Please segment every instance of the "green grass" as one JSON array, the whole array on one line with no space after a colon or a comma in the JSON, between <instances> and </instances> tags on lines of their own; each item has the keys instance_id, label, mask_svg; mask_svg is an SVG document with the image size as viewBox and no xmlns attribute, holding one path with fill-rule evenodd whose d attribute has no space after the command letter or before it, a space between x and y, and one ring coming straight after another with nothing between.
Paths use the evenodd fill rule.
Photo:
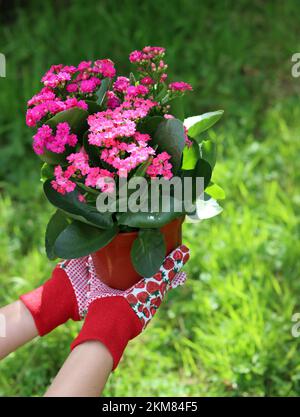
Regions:
<instances>
[{"instance_id":1,"label":"green grass","mask_svg":"<svg viewBox=\"0 0 300 417\"><path fill-rule=\"evenodd\" d=\"M76 63L83 59L109 56L119 64L120 71L128 70L127 56L130 51L148 44L164 45L168 50L167 58L172 76L192 83L195 91L186 102L190 115L223 107L226 115L214 132L219 141L219 160L214 178L227 192L223 213L217 218L196 225L186 224L184 228L185 243L191 248L192 258L187 266L189 281L184 289L172 292L145 333L130 344L119 367L109 380L104 395L123 396L128 395L275 396L298 396L300 388L299 340L291 336L291 314L300 310L299 252L300 186L300 127L299 80L292 78L290 72L290 56L299 50L297 1L276 2L250 1L190 1L174 0L170 3L126 1L88 3L76 0L69 3L36 2L16 14L13 20L0 27L0 51L7 56L7 79L1 79L0 111L0 189L0 305L8 303L47 278L53 265L46 258L43 246L43 235L47 221L52 210L43 197L38 180L39 163L30 148L31 136L24 122L25 102L37 88L40 76L54 62ZM35 341L9 357L0 364L0 395L41 395L68 353L69 344L81 327L76 323L70 323L45 338Z\"/></svg>"}]
</instances>

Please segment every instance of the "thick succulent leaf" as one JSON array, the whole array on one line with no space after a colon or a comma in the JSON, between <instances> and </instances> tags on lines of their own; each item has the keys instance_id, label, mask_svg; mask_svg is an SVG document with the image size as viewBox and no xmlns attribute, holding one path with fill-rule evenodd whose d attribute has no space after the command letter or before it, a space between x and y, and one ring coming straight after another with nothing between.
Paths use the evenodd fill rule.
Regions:
<instances>
[{"instance_id":1,"label":"thick succulent leaf","mask_svg":"<svg viewBox=\"0 0 300 417\"><path fill-rule=\"evenodd\" d=\"M173 198L171 198L170 203L170 210L165 212L142 212L142 211L135 213L130 212L120 213L117 214L117 220L119 225L125 225L134 228L161 228L175 219L182 216L185 212L180 201L179 200L177 208Z\"/></svg>"},{"instance_id":2,"label":"thick succulent leaf","mask_svg":"<svg viewBox=\"0 0 300 417\"><path fill-rule=\"evenodd\" d=\"M181 121L177 119L166 119L159 124L157 128L152 141L151 140L151 144L158 145L158 151L160 152L165 151L172 156L170 161L173 167L172 171L175 176L181 165L182 154L185 144L184 130L183 125Z\"/></svg>"},{"instance_id":3,"label":"thick succulent leaf","mask_svg":"<svg viewBox=\"0 0 300 417\"><path fill-rule=\"evenodd\" d=\"M96 93L97 97L97 101L96 103L100 106L102 105L106 95L108 89L109 89L111 81L110 78L104 78L101 82L101 84L99 88Z\"/></svg>"},{"instance_id":4,"label":"thick succulent leaf","mask_svg":"<svg viewBox=\"0 0 300 417\"><path fill-rule=\"evenodd\" d=\"M52 260L56 259L58 255L55 253L54 249L54 245L57 238L63 230L67 227L69 223L66 217L61 210L57 210L51 218L48 224L46 229L45 240L45 246L47 257L51 260Z\"/></svg>"},{"instance_id":5,"label":"thick succulent leaf","mask_svg":"<svg viewBox=\"0 0 300 417\"><path fill-rule=\"evenodd\" d=\"M56 129L57 125L60 123L67 122L70 127L72 132L79 136L83 134L88 128L87 122L88 112L82 109L77 107L73 107L73 108L60 112L48 120L46 124L48 124L52 129Z\"/></svg>"},{"instance_id":6,"label":"thick succulent leaf","mask_svg":"<svg viewBox=\"0 0 300 417\"><path fill-rule=\"evenodd\" d=\"M41 170L41 181L44 182L48 179L54 177L54 166L49 164L45 162L42 167Z\"/></svg>"},{"instance_id":7,"label":"thick succulent leaf","mask_svg":"<svg viewBox=\"0 0 300 417\"><path fill-rule=\"evenodd\" d=\"M211 197L216 200L222 200L226 198L226 195L224 190L218 185L212 182L210 182L210 183L206 189L205 192Z\"/></svg>"},{"instance_id":8,"label":"thick succulent leaf","mask_svg":"<svg viewBox=\"0 0 300 417\"><path fill-rule=\"evenodd\" d=\"M86 131L83 136L83 145L85 150L88 155L90 160L97 166L99 165L100 161L100 151L99 147L90 144L88 140L88 135L89 133L90 132Z\"/></svg>"},{"instance_id":9,"label":"thick succulent leaf","mask_svg":"<svg viewBox=\"0 0 300 417\"><path fill-rule=\"evenodd\" d=\"M67 146L67 150L64 153L60 154L49 151L50 150L45 150L43 154L38 155L41 160L45 163L49 164L50 165L59 165L63 166L67 164L66 157L71 153L73 148L71 148Z\"/></svg>"},{"instance_id":10,"label":"thick succulent leaf","mask_svg":"<svg viewBox=\"0 0 300 417\"><path fill-rule=\"evenodd\" d=\"M201 153L201 157L207 161L213 169L215 165L217 158L217 145L216 141L212 140L208 139L210 140L205 140L201 142L200 147Z\"/></svg>"},{"instance_id":11,"label":"thick succulent leaf","mask_svg":"<svg viewBox=\"0 0 300 417\"><path fill-rule=\"evenodd\" d=\"M118 233L118 229L115 225L109 229L103 230L80 222L74 221L63 230L57 238L54 245L54 251L58 257L65 259L73 259L82 257L90 254L107 245Z\"/></svg>"},{"instance_id":12,"label":"thick succulent leaf","mask_svg":"<svg viewBox=\"0 0 300 417\"><path fill-rule=\"evenodd\" d=\"M184 120L185 115L184 110L184 98L182 95L181 97L177 97L169 102L168 103L169 107L170 105L169 113L175 117L183 122Z\"/></svg>"},{"instance_id":13,"label":"thick succulent leaf","mask_svg":"<svg viewBox=\"0 0 300 417\"><path fill-rule=\"evenodd\" d=\"M188 130L188 136L192 137L193 138L197 138L197 136L211 127L221 118L224 112L223 110L219 110L217 111L211 112L196 116L193 116L188 118L184 120L184 125Z\"/></svg>"},{"instance_id":14,"label":"thick succulent leaf","mask_svg":"<svg viewBox=\"0 0 300 417\"><path fill-rule=\"evenodd\" d=\"M147 117L141 120L138 125L137 130L142 133L146 133L153 137L157 129L159 124L165 120L162 116L154 116L150 117Z\"/></svg>"},{"instance_id":15,"label":"thick succulent leaf","mask_svg":"<svg viewBox=\"0 0 300 417\"><path fill-rule=\"evenodd\" d=\"M61 194L52 188L51 181L47 180L44 184L44 191L47 198L51 204L67 213L70 213L70 215L80 216L90 223L100 228L107 229L113 226L113 222L111 213L101 213L97 211L96 207L80 202L78 198L79 192L75 189L72 193Z\"/></svg>"},{"instance_id":16,"label":"thick succulent leaf","mask_svg":"<svg viewBox=\"0 0 300 417\"><path fill-rule=\"evenodd\" d=\"M192 180L192 201L194 201L201 195L208 185L211 179L212 171L210 164L206 161L204 159L200 158L197 162L195 168L191 170L181 170L181 177L184 181L184 178L191 178ZM197 189L197 184L196 179L199 178L203 178L203 188L200 190ZM184 187L184 182L183 185Z\"/></svg>"},{"instance_id":17,"label":"thick succulent leaf","mask_svg":"<svg viewBox=\"0 0 300 417\"><path fill-rule=\"evenodd\" d=\"M89 100L85 100L85 101L88 106L88 113L91 114L97 113L97 112L101 111L101 106L95 101Z\"/></svg>"},{"instance_id":18,"label":"thick succulent leaf","mask_svg":"<svg viewBox=\"0 0 300 417\"><path fill-rule=\"evenodd\" d=\"M197 222L214 217L221 213L223 209L217 202L217 201L212 198L208 200L201 198L199 198L196 203L196 210L192 213L187 216L188 223L189 222L195 223Z\"/></svg>"},{"instance_id":19,"label":"thick succulent leaf","mask_svg":"<svg viewBox=\"0 0 300 417\"><path fill-rule=\"evenodd\" d=\"M157 229L149 230L140 230L138 236L135 240L132 246L131 253L131 258L133 265L135 269L141 276L146 277L150 277L156 273L159 269L164 260L166 248L163 234Z\"/></svg>"},{"instance_id":20,"label":"thick succulent leaf","mask_svg":"<svg viewBox=\"0 0 300 417\"><path fill-rule=\"evenodd\" d=\"M183 153L182 167L180 167L184 170L189 170L194 169L200 157L200 151L198 142L191 138L192 145L190 147L186 145L184 148Z\"/></svg>"}]
</instances>

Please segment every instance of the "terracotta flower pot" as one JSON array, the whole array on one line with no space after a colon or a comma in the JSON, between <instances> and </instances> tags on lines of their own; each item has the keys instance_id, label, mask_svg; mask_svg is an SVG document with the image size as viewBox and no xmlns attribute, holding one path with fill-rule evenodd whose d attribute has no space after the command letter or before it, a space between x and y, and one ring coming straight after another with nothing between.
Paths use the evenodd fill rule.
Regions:
<instances>
[{"instance_id":1,"label":"terracotta flower pot","mask_svg":"<svg viewBox=\"0 0 300 417\"><path fill-rule=\"evenodd\" d=\"M103 282L112 288L124 290L127 289L139 281L141 277L135 270L132 264L130 253L132 245L138 233L136 232L131 232L127 233L120 233L105 247L92 254L92 257L96 272ZM173 221L160 229L164 235L166 244L166 255L182 243L182 225L184 218L184 216Z\"/></svg>"}]
</instances>

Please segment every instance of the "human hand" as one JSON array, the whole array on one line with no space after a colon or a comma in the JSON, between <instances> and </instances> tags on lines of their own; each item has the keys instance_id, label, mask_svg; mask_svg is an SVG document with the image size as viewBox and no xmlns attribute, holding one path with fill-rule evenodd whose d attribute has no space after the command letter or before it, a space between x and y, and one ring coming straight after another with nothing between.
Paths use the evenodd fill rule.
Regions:
<instances>
[{"instance_id":1,"label":"human hand","mask_svg":"<svg viewBox=\"0 0 300 417\"><path fill-rule=\"evenodd\" d=\"M86 341L97 340L106 346L113 358L113 370L117 367L119 361L128 342L142 332L156 312L168 290L184 284L186 275L180 271L182 267L189 259L189 249L182 245L176 249L166 257L164 262L160 269L154 276L142 279L136 284L126 291L117 290L113 289L102 283L95 273L92 263L90 263L90 278L88 283L89 287L87 294L86 305L87 315L81 332L71 345L71 349Z\"/></svg>"},{"instance_id":2,"label":"human hand","mask_svg":"<svg viewBox=\"0 0 300 417\"><path fill-rule=\"evenodd\" d=\"M88 256L82 258L60 262L53 270L51 278L41 286L30 292L20 296L21 301L25 304L32 316L40 336L46 335L59 325L64 323L70 319L77 321L81 320L84 315L84 311L86 304L86 298L87 286L89 278L88 267Z\"/></svg>"}]
</instances>

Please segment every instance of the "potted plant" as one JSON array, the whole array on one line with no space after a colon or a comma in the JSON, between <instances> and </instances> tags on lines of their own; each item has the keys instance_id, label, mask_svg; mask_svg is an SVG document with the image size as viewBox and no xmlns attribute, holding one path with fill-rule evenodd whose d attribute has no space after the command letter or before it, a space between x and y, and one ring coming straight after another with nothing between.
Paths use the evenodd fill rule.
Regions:
<instances>
[{"instance_id":1,"label":"potted plant","mask_svg":"<svg viewBox=\"0 0 300 417\"><path fill-rule=\"evenodd\" d=\"M216 161L216 142L202 134L220 119L223 114L221 110L183 119L182 96L193 88L185 82L168 82L164 59L165 49L160 47L146 47L130 54L130 60L136 67L136 72L127 77L117 76L113 61L108 59L81 62L78 66L53 65L41 79L44 85L41 91L29 100L26 118L28 126L37 128L33 138L33 149L44 162L41 171L45 196L57 209L49 221L46 231L46 252L49 259L61 258L70 259L91 255L97 272L103 281L115 288L125 289L139 280L141 276L151 276L158 270L166 254L181 243L181 229L184 218L197 221L221 212L216 200L224 197L222 189L211 181L212 172Z\"/></svg>"}]
</instances>

